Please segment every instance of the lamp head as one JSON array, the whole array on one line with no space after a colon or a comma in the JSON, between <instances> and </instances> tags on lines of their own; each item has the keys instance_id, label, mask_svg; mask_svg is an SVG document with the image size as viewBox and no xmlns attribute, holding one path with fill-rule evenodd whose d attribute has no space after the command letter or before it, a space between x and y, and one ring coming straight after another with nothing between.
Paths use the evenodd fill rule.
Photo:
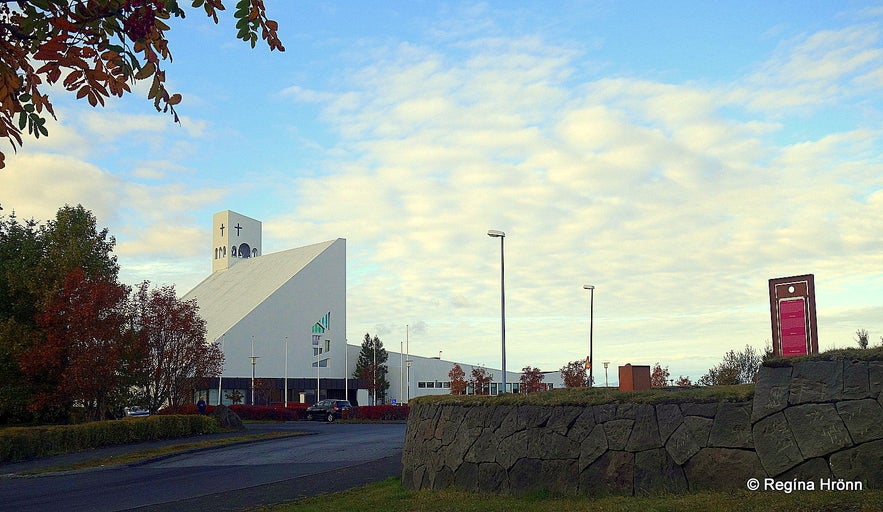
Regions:
<instances>
[{"instance_id":1,"label":"lamp head","mask_svg":"<svg viewBox=\"0 0 883 512\"><path fill-rule=\"evenodd\" d=\"M488 230L488 236L493 237L505 237L505 233L503 231L495 230Z\"/></svg>"},{"instance_id":2,"label":"lamp head","mask_svg":"<svg viewBox=\"0 0 883 512\"><path fill-rule=\"evenodd\" d=\"M590 285L586 284L588 285L583 285L583 288L587 290L594 290L595 286L594 285Z\"/></svg>"}]
</instances>

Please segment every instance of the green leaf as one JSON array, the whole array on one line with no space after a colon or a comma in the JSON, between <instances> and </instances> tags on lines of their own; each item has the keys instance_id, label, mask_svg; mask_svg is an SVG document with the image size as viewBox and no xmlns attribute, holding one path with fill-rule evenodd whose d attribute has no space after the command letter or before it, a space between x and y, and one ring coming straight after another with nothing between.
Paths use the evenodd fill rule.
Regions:
<instances>
[{"instance_id":1,"label":"green leaf","mask_svg":"<svg viewBox=\"0 0 883 512\"><path fill-rule=\"evenodd\" d=\"M21 113L20 111L19 122L19 130L23 130L27 124L27 120L28 118L27 114L23 111Z\"/></svg>"},{"instance_id":2,"label":"green leaf","mask_svg":"<svg viewBox=\"0 0 883 512\"><path fill-rule=\"evenodd\" d=\"M19 96L19 101L22 103L27 103L31 101L31 95L26 93L24 93Z\"/></svg>"},{"instance_id":3,"label":"green leaf","mask_svg":"<svg viewBox=\"0 0 883 512\"><path fill-rule=\"evenodd\" d=\"M42 125L42 124L37 127L38 129L38 133L40 133L45 136L48 136L48 131L45 126Z\"/></svg>"},{"instance_id":4,"label":"green leaf","mask_svg":"<svg viewBox=\"0 0 883 512\"><path fill-rule=\"evenodd\" d=\"M24 105L24 111L28 112L29 113L33 113L35 110L35 108L33 104L27 103L29 104Z\"/></svg>"},{"instance_id":5,"label":"green leaf","mask_svg":"<svg viewBox=\"0 0 883 512\"><path fill-rule=\"evenodd\" d=\"M143 66L133 77L137 80L141 80L149 77L155 73L156 67L154 63L149 62Z\"/></svg>"},{"instance_id":6,"label":"green leaf","mask_svg":"<svg viewBox=\"0 0 883 512\"><path fill-rule=\"evenodd\" d=\"M246 16L246 18L241 18L236 24L236 28L241 30L249 25L249 21Z\"/></svg>"}]
</instances>

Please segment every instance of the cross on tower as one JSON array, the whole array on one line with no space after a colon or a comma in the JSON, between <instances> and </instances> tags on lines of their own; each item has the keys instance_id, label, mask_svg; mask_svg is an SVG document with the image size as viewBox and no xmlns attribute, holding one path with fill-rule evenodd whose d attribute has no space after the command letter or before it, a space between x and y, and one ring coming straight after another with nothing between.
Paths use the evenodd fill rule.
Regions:
<instances>
[{"instance_id":1,"label":"cross on tower","mask_svg":"<svg viewBox=\"0 0 883 512\"><path fill-rule=\"evenodd\" d=\"M236 226L233 227L237 230L237 236L240 236L240 230L244 228L243 227L242 228L238 222Z\"/></svg>"},{"instance_id":2,"label":"cross on tower","mask_svg":"<svg viewBox=\"0 0 883 512\"><path fill-rule=\"evenodd\" d=\"M222 238L224 235L224 231L225 227L223 223L220 226L220 230Z\"/></svg>"}]
</instances>

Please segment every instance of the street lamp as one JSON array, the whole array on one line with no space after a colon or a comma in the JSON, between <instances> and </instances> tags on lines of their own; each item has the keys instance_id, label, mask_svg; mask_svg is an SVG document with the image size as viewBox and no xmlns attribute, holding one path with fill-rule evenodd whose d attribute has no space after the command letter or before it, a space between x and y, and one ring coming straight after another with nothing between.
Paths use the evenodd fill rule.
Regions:
<instances>
[{"instance_id":1,"label":"street lamp","mask_svg":"<svg viewBox=\"0 0 883 512\"><path fill-rule=\"evenodd\" d=\"M609 387L608 380L608 367L610 362L606 360L603 364L605 371L605 388Z\"/></svg>"},{"instance_id":2,"label":"street lamp","mask_svg":"<svg viewBox=\"0 0 883 512\"><path fill-rule=\"evenodd\" d=\"M218 392L218 398L217 405L222 405L222 386L223 370L223 366L219 375ZM222 356L224 353L224 339L222 334L220 341L222 345L222 350L221 348ZM215 341L216 345L218 340Z\"/></svg>"},{"instance_id":3,"label":"street lamp","mask_svg":"<svg viewBox=\"0 0 883 512\"><path fill-rule=\"evenodd\" d=\"M253 367L251 383L251 405L255 405L255 387L254 383L255 379L255 372L256 360L260 357L254 355L254 338L252 335L252 355L250 356L252 367Z\"/></svg>"},{"instance_id":4,"label":"street lamp","mask_svg":"<svg viewBox=\"0 0 883 512\"><path fill-rule=\"evenodd\" d=\"M505 334L505 300L504 277L504 242L505 234L503 231L495 230L488 230L488 236L495 238L500 238L501 248L501 328L502 350L502 393L507 392L506 363Z\"/></svg>"},{"instance_id":5,"label":"street lamp","mask_svg":"<svg viewBox=\"0 0 883 512\"><path fill-rule=\"evenodd\" d=\"M593 372L592 367L593 345L592 341L593 319L593 293L595 288L594 285L583 285L583 288L590 291L590 325L589 348L589 358L588 362L589 370L589 387L593 387Z\"/></svg>"},{"instance_id":6,"label":"street lamp","mask_svg":"<svg viewBox=\"0 0 883 512\"><path fill-rule=\"evenodd\" d=\"M405 347L406 353L406 380L407 384L406 403L409 403L410 397L410 370L412 362L410 358L409 345L409 324L406 324L406 343Z\"/></svg>"},{"instance_id":7,"label":"street lamp","mask_svg":"<svg viewBox=\"0 0 883 512\"><path fill-rule=\"evenodd\" d=\"M285 351L284 377L284 407L287 408L288 406L288 387L287 383L288 371L288 336L284 337Z\"/></svg>"}]
</instances>

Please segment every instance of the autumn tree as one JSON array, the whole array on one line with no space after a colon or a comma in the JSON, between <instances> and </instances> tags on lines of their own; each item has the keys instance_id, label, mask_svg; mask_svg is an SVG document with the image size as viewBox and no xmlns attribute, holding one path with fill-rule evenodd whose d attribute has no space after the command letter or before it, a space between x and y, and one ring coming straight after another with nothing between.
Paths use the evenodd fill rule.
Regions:
<instances>
[{"instance_id":1,"label":"autumn tree","mask_svg":"<svg viewBox=\"0 0 883 512\"><path fill-rule=\"evenodd\" d=\"M62 420L68 416L75 402L83 405L88 419L95 420L103 419L110 408L115 405L114 396L123 389L121 366L129 338L125 335L127 287L102 277L90 279L82 269L75 269L68 276L61 291L53 296L38 316L38 323L45 334L45 339L27 350L20 359L21 368L35 392L30 408L44 418L55 418Z\"/></svg>"},{"instance_id":2,"label":"autumn tree","mask_svg":"<svg viewBox=\"0 0 883 512\"><path fill-rule=\"evenodd\" d=\"M144 281L133 292L131 310L130 325L137 342L138 357L133 363L138 401L153 413L164 405L177 406L192 402L192 389L198 389L202 379L220 374L223 367L223 353L216 343L207 343L205 338L206 330L205 322L198 314L198 307L195 300L185 301L178 299L173 286L166 286L150 289L148 281Z\"/></svg>"},{"instance_id":3,"label":"autumn tree","mask_svg":"<svg viewBox=\"0 0 883 512\"><path fill-rule=\"evenodd\" d=\"M522 369L522 374L520 377L520 392L525 394L537 392L546 390L547 388L543 381L545 376L539 368L534 368L530 366L527 366Z\"/></svg>"},{"instance_id":4,"label":"autumn tree","mask_svg":"<svg viewBox=\"0 0 883 512\"><path fill-rule=\"evenodd\" d=\"M755 381L763 358L753 347L746 345L744 350L738 352L731 350L725 354L722 362L711 369L697 381L697 385L730 385L751 383Z\"/></svg>"},{"instance_id":5,"label":"autumn tree","mask_svg":"<svg viewBox=\"0 0 883 512\"><path fill-rule=\"evenodd\" d=\"M224 397L231 401L234 405L242 403L244 397L242 393L237 389L235 389L230 392L225 393Z\"/></svg>"},{"instance_id":6,"label":"autumn tree","mask_svg":"<svg viewBox=\"0 0 883 512\"><path fill-rule=\"evenodd\" d=\"M689 377L682 376L678 376L680 377L675 381L675 385L679 386L680 387L688 387L693 385Z\"/></svg>"},{"instance_id":7,"label":"autumn tree","mask_svg":"<svg viewBox=\"0 0 883 512\"><path fill-rule=\"evenodd\" d=\"M255 404L270 405L272 394L274 387L274 379L260 378L255 379L254 387L255 399Z\"/></svg>"},{"instance_id":8,"label":"autumn tree","mask_svg":"<svg viewBox=\"0 0 883 512\"><path fill-rule=\"evenodd\" d=\"M667 367L663 368L658 361L652 369L651 374L651 387L664 387L668 385L670 373Z\"/></svg>"},{"instance_id":9,"label":"autumn tree","mask_svg":"<svg viewBox=\"0 0 883 512\"><path fill-rule=\"evenodd\" d=\"M106 228L99 230L94 215L81 205L73 206L66 205L58 210L55 218L41 225L33 220L21 222L13 214L7 218L0 217L0 329L0 421L31 421L28 410L35 399L38 384L25 377L21 369L21 358L47 341L45 332L38 324L38 317L58 294L62 293L70 273L76 270L82 271L88 282L116 282L119 268L116 258L112 253L115 241ZM53 421L68 421L57 417ZM67 410L63 407L56 411Z\"/></svg>"},{"instance_id":10,"label":"autumn tree","mask_svg":"<svg viewBox=\"0 0 883 512\"><path fill-rule=\"evenodd\" d=\"M387 364L388 354L378 336L371 337L367 332L363 340L353 376L361 381L371 392L373 398L376 403L385 403L386 394L390 384L387 379L388 368Z\"/></svg>"},{"instance_id":11,"label":"autumn tree","mask_svg":"<svg viewBox=\"0 0 883 512\"><path fill-rule=\"evenodd\" d=\"M560 371L565 387L569 388L580 387L588 386L588 377L585 366L585 361L581 360L571 361L561 368Z\"/></svg>"},{"instance_id":12,"label":"autumn tree","mask_svg":"<svg viewBox=\"0 0 883 512\"><path fill-rule=\"evenodd\" d=\"M470 382L472 385L474 394L479 395L486 395L490 394L490 384L493 379L493 375L487 372L486 368L479 366L472 369Z\"/></svg>"},{"instance_id":13,"label":"autumn tree","mask_svg":"<svg viewBox=\"0 0 883 512\"><path fill-rule=\"evenodd\" d=\"M127 94L137 82L149 81L148 98L157 110L171 115L175 122L179 121L175 108L182 100L181 95L167 91L164 62L173 60L166 33L171 30L167 22L171 17L184 18L187 13L177 0L3 0L0 4L0 137L9 141L14 149L21 146L24 129L35 138L48 135L45 113L56 116L47 90L54 86L76 94L77 99L85 99L92 106L104 105L105 98ZM238 38L255 46L259 34L271 50L285 51L277 35L278 23L267 18L263 0L238 0L233 16ZM226 9L221 0L191 0L192 9L201 9L217 24L218 12ZM0 151L0 168L4 167L5 154Z\"/></svg>"},{"instance_id":14,"label":"autumn tree","mask_svg":"<svg viewBox=\"0 0 883 512\"><path fill-rule=\"evenodd\" d=\"M450 394L457 395L465 394L468 384L465 378L465 373L461 366L455 363L448 375L450 380Z\"/></svg>"}]
</instances>

